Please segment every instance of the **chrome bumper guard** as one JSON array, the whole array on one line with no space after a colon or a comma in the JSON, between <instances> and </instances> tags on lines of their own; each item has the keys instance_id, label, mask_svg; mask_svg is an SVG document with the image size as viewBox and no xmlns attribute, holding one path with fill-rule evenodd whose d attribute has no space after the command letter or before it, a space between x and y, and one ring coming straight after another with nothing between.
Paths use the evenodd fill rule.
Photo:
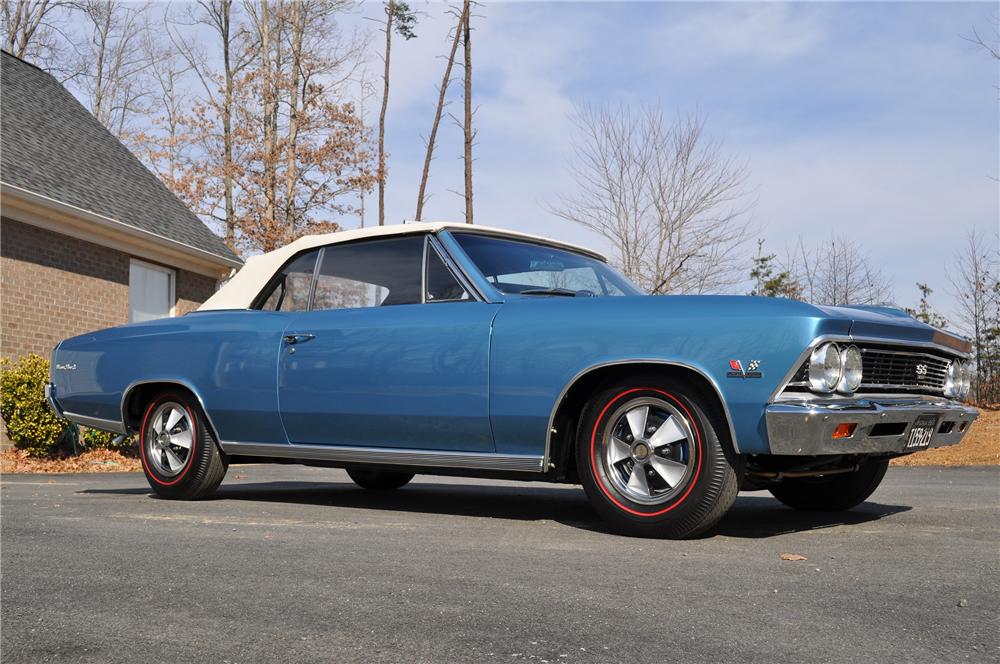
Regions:
<instances>
[{"instance_id":1,"label":"chrome bumper guard","mask_svg":"<svg viewBox=\"0 0 1000 664\"><path fill-rule=\"evenodd\" d=\"M933 434L929 444L930 448L954 445L961 441L979 414L978 410L953 401L931 398L890 398L868 399L860 398L839 400L791 400L774 402L765 408L765 418L771 454L784 455L817 455L875 453L905 453L917 451L928 447L907 448L910 432L916 420L922 416L931 415L936 417ZM841 424L857 424L851 436L842 438L833 438L834 430Z\"/></svg>"},{"instance_id":2,"label":"chrome bumper guard","mask_svg":"<svg viewBox=\"0 0 1000 664\"><path fill-rule=\"evenodd\" d=\"M45 398L50 409L58 416L62 417L63 413L55 399L55 387L52 383L47 383L44 388Z\"/></svg>"}]
</instances>

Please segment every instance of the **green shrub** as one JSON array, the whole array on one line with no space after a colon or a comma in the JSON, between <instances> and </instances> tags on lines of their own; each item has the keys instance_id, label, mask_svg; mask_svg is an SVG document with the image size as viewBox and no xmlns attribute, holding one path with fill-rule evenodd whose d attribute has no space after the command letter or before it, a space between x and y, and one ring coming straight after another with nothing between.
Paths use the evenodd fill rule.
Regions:
<instances>
[{"instance_id":1,"label":"green shrub","mask_svg":"<svg viewBox=\"0 0 1000 664\"><path fill-rule=\"evenodd\" d=\"M124 453L131 451L133 441L131 437L123 437L119 434L93 429L81 427L79 437L80 446L83 450L106 449L118 451Z\"/></svg>"},{"instance_id":2,"label":"green shrub","mask_svg":"<svg viewBox=\"0 0 1000 664\"><path fill-rule=\"evenodd\" d=\"M0 415L5 423L8 437L19 448L27 450L30 455L40 457L50 454L58 443L68 424L49 409L44 396L44 388L49 380L49 361L36 354L30 354L14 363L5 357L0 364Z\"/></svg>"}]
</instances>

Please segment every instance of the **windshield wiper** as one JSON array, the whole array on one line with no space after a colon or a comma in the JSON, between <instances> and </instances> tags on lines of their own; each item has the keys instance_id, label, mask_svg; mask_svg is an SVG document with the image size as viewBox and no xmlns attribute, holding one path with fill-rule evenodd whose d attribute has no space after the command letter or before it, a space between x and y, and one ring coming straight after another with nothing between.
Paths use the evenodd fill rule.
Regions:
<instances>
[{"instance_id":1,"label":"windshield wiper","mask_svg":"<svg viewBox=\"0 0 1000 664\"><path fill-rule=\"evenodd\" d=\"M523 295L547 295L573 297L577 297L577 292L573 290L562 288L539 288L537 289L529 289L520 291L518 294Z\"/></svg>"}]
</instances>

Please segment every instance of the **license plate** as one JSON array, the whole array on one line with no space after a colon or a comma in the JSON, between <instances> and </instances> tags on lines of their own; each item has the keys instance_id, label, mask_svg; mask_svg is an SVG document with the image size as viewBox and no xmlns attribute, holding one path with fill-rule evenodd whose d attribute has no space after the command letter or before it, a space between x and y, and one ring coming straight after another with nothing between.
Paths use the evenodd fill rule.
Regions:
<instances>
[{"instance_id":1,"label":"license plate","mask_svg":"<svg viewBox=\"0 0 1000 664\"><path fill-rule=\"evenodd\" d=\"M907 441L905 445L906 449L918 449L928 447L936 428L937 420L937 416L933 415L924 415L917 418L911 427Z\"/></svg>"}]
</instances>

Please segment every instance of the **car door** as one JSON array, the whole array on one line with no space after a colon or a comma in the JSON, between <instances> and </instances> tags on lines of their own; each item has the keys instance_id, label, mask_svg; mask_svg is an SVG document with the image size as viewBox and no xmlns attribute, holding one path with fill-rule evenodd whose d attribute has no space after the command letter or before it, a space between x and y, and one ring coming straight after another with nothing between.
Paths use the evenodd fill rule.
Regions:
<instances>
[{"instance_id":1,"label":"car door","mask_svg":"<svg viewBox=\"0 0 1000 664\"><path fill-rule=\"evenodd\" d=\"M323 248L316 266L309 310L294 314L286 328L278 369L278 400L282 421L290 443L458 451L493 452L488 406L488 360L491 322L499 305L479 301L445 262L439 248L428 236L417 234L331 245Z\"/></svg>"}]
</instances>

